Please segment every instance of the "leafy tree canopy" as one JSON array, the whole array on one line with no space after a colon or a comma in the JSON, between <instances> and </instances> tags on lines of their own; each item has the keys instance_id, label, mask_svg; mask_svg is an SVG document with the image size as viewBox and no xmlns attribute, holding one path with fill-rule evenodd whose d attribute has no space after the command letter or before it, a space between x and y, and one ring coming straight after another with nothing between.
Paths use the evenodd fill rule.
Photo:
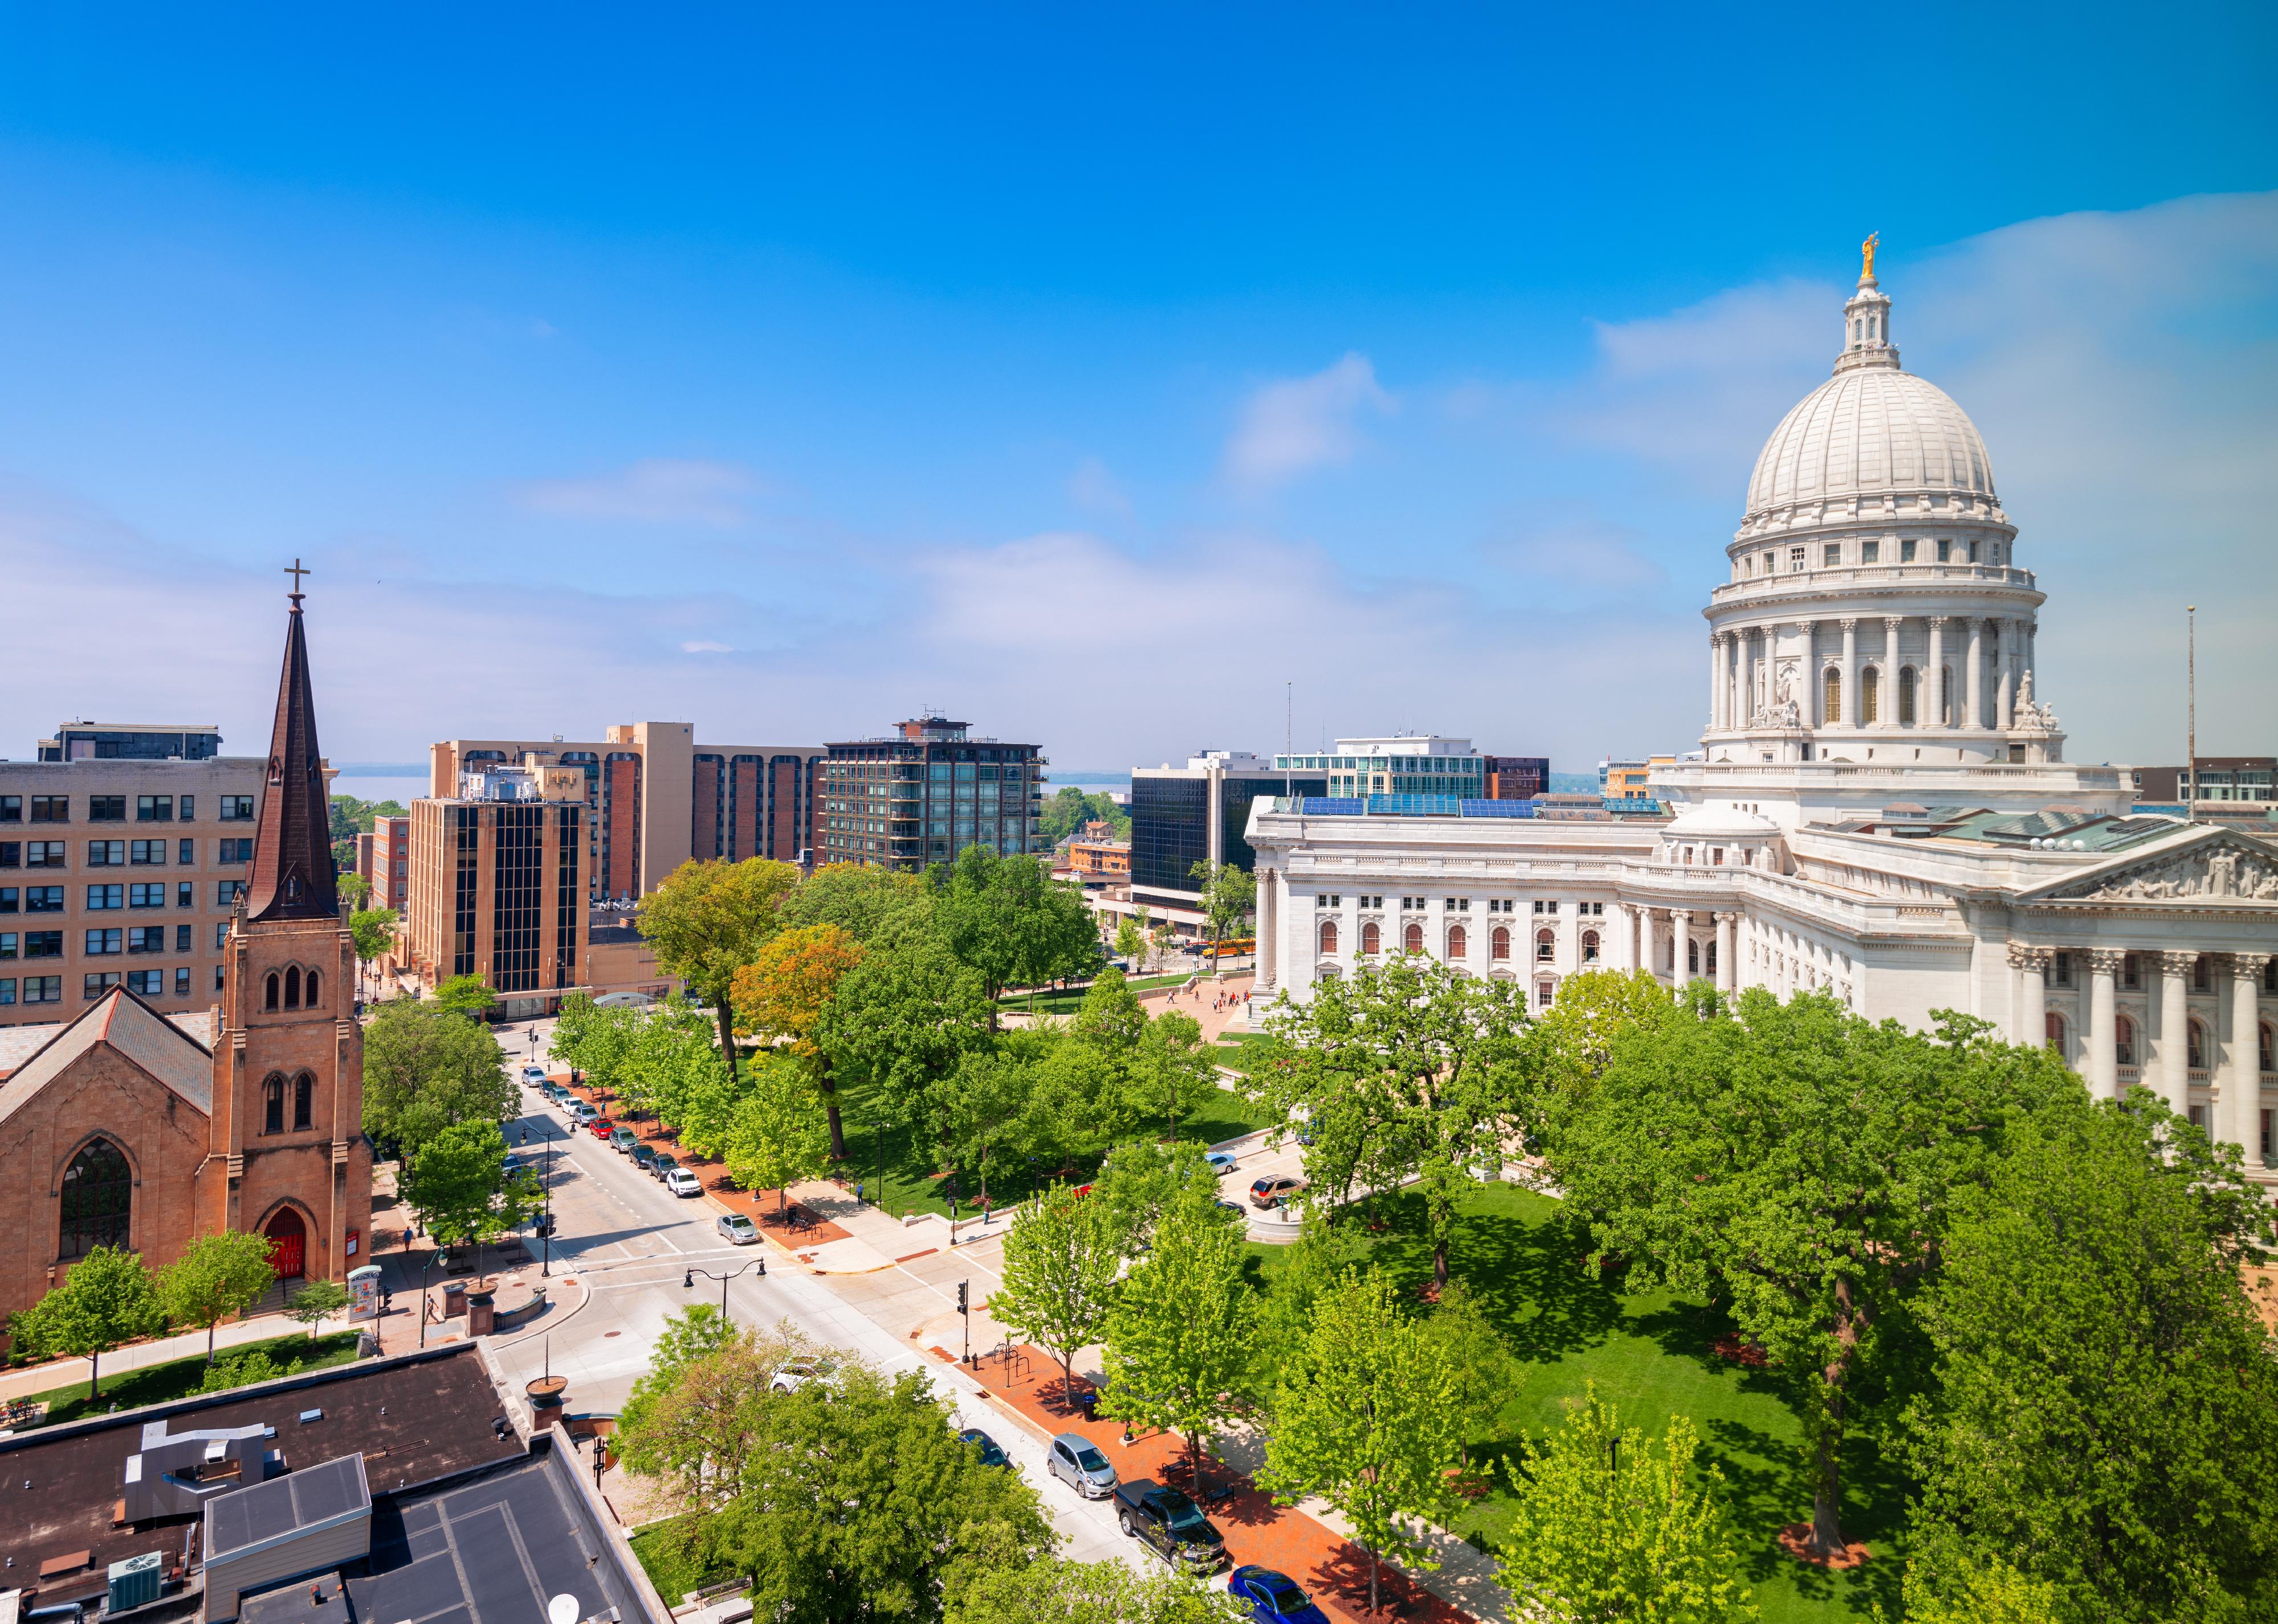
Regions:
<instances>
[{"instance_id":1,"label":"leafy tree canopy","mask_svg":"<svg viewBox=\"0 0 2278 1624\"><path fill-rule=\"evenodd\" d=\"M1156 1226L1153 1248L1130 1268L1110 1312L1106 1331L1102 1412L1132 1422L1184 1434L1190 1467L1197 1467L1205 1438L1232 1417L1235 1399L1251 1373L1258 1311L1256 1297L1243 1278L1243 1229L1220 1218L1207 1185L1186 1188L1166 1207Z\"/></svg>"},{"instance_id":2,"label":"leafy tree canopy","mask_svg":"<svg viewBox=\"0 0 2278 1624\"><path fill-rule=\"evenodd\" d=\"M723 1066L732 1071L734 1053L730 1002L733 974L752 961L779 928L782 903L799 883L799 870L790 864L755 858L739 862L722 860L684 863L638 903L638 930L657 954L658 963L716 1012Z\"/></svg>"},{"instance_id":3,"label":"leafy tree canopy","mask_svg":"<svg viewBox=\"0 0 2278 1624\"><path fill-rule=\"evenodd\" d=\"M398 917L391 908L358 908L350 914L349 924L356 957L367 961L378 959L386 953L394 944L400 922Z\"/></svg>"},{"instance_id":4,"label":"leafy tree canopy","mask_svg":"<svg viewBox=\"0 0 2278 1624\"><path fill-rule=\"evenodd\" d=\"M306 1328L312 1341L324 1320L339 1315L348 1307L350 1299L345 1285L329 1278L309 1281L293 1295L286 1309L287 1315Z\"/></svg>"},{"instance_id":5,"label":"leafy tree canopy","mask_svg":"<svg viewBox=\"0 0 2278 1624\"><path fill-rule=\"evenodd\" d=\"M1040 828L1045 842L1055 847L1081 834L1085 823L1097 821L1110 825L1112 839L1128 842L1131 836L1131 817L1127 810L1117 805L1105 791L1087 792L1073 785L1062 785L1043 804Z\"/></svg>"},{"instance_id":6,"label":"leafy tree canopy","mask_svg":"<svg viewBox=\"0 0 2278 1624\"><path fill-rule=\"evenodd\" d=\"M9 1329L14 1351L38 1358L62 1356L88 1357L90 1361L90 1397L99 1396L99 1356L129 1341L157 1332L164 1324L164 1310L151 1275L136 1253L99 1246L72 1264L63 1284L50 1291L29 1308L10 1316Z\"/></svg>"},{"instance_id":7,"label":"leafy tree canopy","mask_svg":"<svg viewBox=\"0 0 2278 1624\"><path fill-rule=\"evenodd\" d=\"M818 869L782 900L780 919L786 931L832 925L862 945L879 945L911 931L922 932L931 927L935 894L921 877L854 864L830 864Z\"/></svg>"},{"instance_id":8,"label":"leafy tree canopy","mask_svg":"<svg viewBox=\"0 0 2278 1624\"><path fill-rule=\"evenodd\" d=\"M950 1586L944 1614L945 1624L1227 1624L1235 1616L1222 1595L1214 1595L1189 1576L1170 1572L1141 1574L1120 1559L1085 1563L1048 1558L1036 1562L1002 1567L977 1562L960 1571Z\"/></svg>"},{"instance_id":9,"label":"leafy tree canopy","mask_svg":"<svg viewBox=\"0 0 2278 1624\"><path fill-rule=\"evenodd\" d=\"M204 1328L209 1331L208 1363L214 1360L213 1330L221 1320L237 1315L267 1292L277 1277L271 1264L271 1241L259 1234L239 1230L198 1235L157 1276L157 1292L167 1320L173 1324Z\"/></svg>"},{"instance_id":10,"label":"leafy tree canopy","mask_svg":"<svg viewBox=\"0 0 2278 1624\"><path fill-rule=\"evenodd\" d=\"M1105 1330L1120 1270L1120 1254L1101 1204L1078 1196L1065 1185L1057 1184L1018 1210L1003 1242L1003 1278L987 1305L992 1318L1051 1353L1063 1366L1064 1396L1072 1398L1072 1356L1097 1339Z\"/></svg>"},{"instance_id":11,"label":"leafy tree canopy","mask_svg":"<svg viewBox=\"0 0 2278 1624\"><path fill-rule=\"evenodd\" d=\"M790 1183L821 1176L829 1164L830 1145L827 1122L815 1088L802 1069L788 1059L761 1058L750 1068L748 1091L737 1102L725 1135L724 1159L729 1176L745 1190L776 1189L779 1212L785 1207Z\"/></svg>"},{"instance_id":12,"label":"leafy tree canopy","mask_svg":"<svg viewBox=\"0 0 2278 1624\"><path fill-rule=\"evenodd\" d=\"M1059 979L1089 975L1101 957L1096 928L1079 886L1052 881L1040 858L1031 855L1002 856L975 845L961 852L936 887L935 911L944 939L957 958L980 974L994 1012L994 1002L1008 985L1038 986Z\"/></svg>"},{"instance_id":13,"label":"leafy tree canopy","mask_svg":"<svg viewBox=\"0 0 2278 1624\"><path fill-rule=\"evenodd\" d=\"M516 1088L503 1071L505 1055L493 1033L480 1023L438 1007L432 1001L393 1000L381 1003L365 1028L363 1062L363 1128L377 1141L397 1147L408 1156L447 1126L458 1123L499 1124L515 1113Z\"/></svg>"},{"instance_id":14,"label":"leafy tree canopy","mask_svg":"<svg viewBox=\"0 0 2278 1624\"><path fill-rule=\"evenodd\" d=\"M447 978L438 984L430 1002L442 1011L479 1018L495 1006L499 1000L480 977L472 973Z\"/></svg>"}]
</instances>

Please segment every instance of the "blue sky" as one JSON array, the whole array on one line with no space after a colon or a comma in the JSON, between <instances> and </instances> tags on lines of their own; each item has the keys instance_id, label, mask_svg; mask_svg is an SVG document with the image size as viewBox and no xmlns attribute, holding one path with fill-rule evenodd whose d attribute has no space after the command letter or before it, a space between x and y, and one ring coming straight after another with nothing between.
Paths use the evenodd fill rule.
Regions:
<instances>
[{"instance_id":1,"label":"blue sky","mask_svg":"<svg viewBox=\"0 0 2278 1624\"><path fill-rule=\"evenodd\" d=\"M1432 727L1580 770L1603 754L1684 746L1706 712L1701 619L1760 441L1830 364L1861 237L1878 229L1904 357L1972 412L2043 587L2042 682L2085 759L2171 760L2181 754L2181 604L2201 604L2201 748L2268 751L2278 413L2278 31L2268 6L2164 11L1925 7L1889 13L1273 9L752 11L439 7L355 19L293 11L11 8L0 28L0 540L18 655L0 751L16 754L65 714L212 719L254 749L272 682L281 563L303 555L333 759L408 761L448 734L593 732L613 720L694 719L703 737L750 743L859 736L932 703L1084 769L1280 743L1288 690L1300 737Z\"/></svg>"}]
</instances>

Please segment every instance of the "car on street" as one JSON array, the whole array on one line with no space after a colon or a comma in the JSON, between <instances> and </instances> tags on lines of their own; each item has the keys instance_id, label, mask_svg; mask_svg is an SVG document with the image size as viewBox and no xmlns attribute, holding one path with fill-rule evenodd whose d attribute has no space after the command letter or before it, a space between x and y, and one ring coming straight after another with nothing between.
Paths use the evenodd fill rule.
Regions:
<instances>
[{"instance_id":1,"label":"car on street","mask_svg":"<svg viewBox=\"0 0 2278 1624\"><path fill-rule=\"evenodd\" d=\"M1247 1219L1247 1214L1242 1204L1230 1201L1219 1200L1212 1203L1216 1208L1237 1217Z\"/></svg>"},{"instance_id":2,"label":"car on street","mask_svg":"<svg viewBox=\"0 0 2278 1624\"><path fill-rule=\"evenodd\" d=\"M1085 1498L1104 1498L1114 1493L1118 1475L1103 1453L1083 1436L1068 1431L1055 1436L1047 1450L1047 1466L1051 1475L1066 1482Z\"/></svg>"},{"instance_id":3,"label":"car on street","mask_svg":"<svg viewBox=\"0 0 2278 1624\"><path fill-rule=\"evenodd\" d=\"M619 1125L613 1129L610 1135L611 1147L620 1154L629 1155L639 1142L638 1135L629 1127Z\"/></svg>"},{"instance_id":4,"label":"car on street","mask_svg":"<svg viewBox=\"0 0 2278 1624\"><path fill-rule=\"evenodd\" d=\"M1009 1460L1000 1446L984 1431L978 1430L966 1430L959 1433L960 1441L975 1445L978 1449L981 1463L985 1466L1010 1467Z\"/></svg>"},{"instance_id":5,"label":"car on street","mask_svg":"<svg viewBox=\"0 0 2278 1624\"><path fill-rule=\"evenodd\" d=\"M1273 1174L1261 1177L1253 1181L1250 1190L1250 1201L1252 1207L1263 1209L1270 1208L1287 1197L1303 1191L1305 1187L1305 1179L1295 1174Z\"/></svg>"},{"instance_id":6,"label":"car on street","mask_svg":"<svg viewBox=\"0 0 2278 1624\"><path fill-rule=\"evenodd\" d=\"M529 1064L523 1069L521 1075L525 1082L533 1084L543 1083L546 1079L546 1073L543 1068L535 1064Z\"/></svg>"},{"instance_id":7,"label":"car on street","mask_svg":"<svg viewBox=\"0 0 2278 1624\"><path fill-rule=\"evenodd\" d=\"M1237 1604L1246 1608L1254 1624L1329 1624L1326 1616L1293 1581L1277 1570L1256 1566L1239 1567L1228 1576L1227 1593Z\"/></svg>"},{"instance_id":8,"label":"car on street","mask_svg":"<svg viewBox=\"0 0 2278 1624\"><path fill-rule=\"evenodd\" d=\"M677 1157L669 1153L659 1152L654 1155L653 1162L647 1170L661 1181L664 1179L679 1166Z\"/></svg>"},{"instance_id":9,"label":"car on street","mask_svg":"<svg viewBox=\"0 0 2278 1624\"><path fill-rule=\"evenodd\" d=\"M637 1143L631 1152L634 1163L644 1170L651 1170L656 1159L656 1152L646 1143Z\"/></svg>"},{"instance_id":10,"label":"car on street","mask_svg":"<svg viewBox=\"0 0 2278 1624\"><path fill-rule=\"evenodd\" d=\"M587 1125L600 1115L590 1102L578 1099L571 1099L564 1102L565 1113L575 1125Z\"/></svg>"},{"instance_id":11,"label":"car on street","mask_svg":"<svg viewBox=\"0 0 2278 1624\"><path fill-rule=\"evenodd\" d=\"M1227 1559L1222 1535L1185 1492L1143 1478L1117 1487L1115 1493L1119 1525L1125 1535L1136 1539L1172 1566L1193 1572L1213 1572Z\"/></svg>"},{"instance_id":12,"label":"car on street","mask_svg":"<svg viewBox=\"0 0 2278 1624\"><path fill-rule=\"evenodd\" d=\"M609 1118L597 1114L584 1124L595 1138L605 1143L610 1143L618 1125Z\"/></svg>"},{"instance_id":13,"label":"car on street","mask_svg":"<svg viewBox=\"0 0 2278 1624\"><path fill-rule=\"evenodd\" d=\"M777 1371L770 1379L769 1389L773 1392L794 1393L813 1383L827 1383L833 1372L833 1366L826 1360L803 1360L792 1361Z\"/></svg>"},{"instance_id":14,"label":"car on street","mask_svg":"<svg viewBox=\"0 0 2278 1624\"><path fill-rule=\"evenodd\" d=\"M677 1198L692 1198L701 1194L701 1184L695 1175L684 1169L676 1169L665 1176L663 1182L666 1188Z\"/></svg>"},{"instance_id":15,"label":"car on street","mask_svg":"<svg viewBox=\"0 0 2278 1624\"><path fill-rule=\"evenodd\" d=\"M1236 1157L1229 1153L1213 1151L1206 1154L1204 1160L1206 1163L1215 1173L1223 1174L1235 1170L1238 1164Z\"/></svg>"},{"instance_id":16,"label":"car on street","mask_svg":"<svg viewBox=\"0 0 2278 1624\"><path fill-rule=\"evenodd\" d=\"M748 1216L741 1213L727 1213L715 1219L715 1230L725 1239L734 1245L753 1244L760 1239L760 1231Z\"/></svg>"}]
</instances>

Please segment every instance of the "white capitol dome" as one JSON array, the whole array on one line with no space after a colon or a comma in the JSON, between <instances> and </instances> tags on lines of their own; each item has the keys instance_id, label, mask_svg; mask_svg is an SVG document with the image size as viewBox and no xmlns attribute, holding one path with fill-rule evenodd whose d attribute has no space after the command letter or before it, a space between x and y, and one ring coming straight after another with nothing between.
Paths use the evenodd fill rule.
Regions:
<instances>
[{"instance_id":1,"label":"white capitol dome","mask_svg":"<svg viewBox=\"0 0 2278 1624\"><path fill-rule=\"evenodd\" d=\"M1888 366L1860 365L1842 370L1793 408L1770 436L1756 462L1747 500L1750 518L1776 507L1888 495L1940 494L1997 500L1988 452L1976 426L1953 400L1928 380L1897 369L1894 355Z\"/></svg>"}]
</instances>

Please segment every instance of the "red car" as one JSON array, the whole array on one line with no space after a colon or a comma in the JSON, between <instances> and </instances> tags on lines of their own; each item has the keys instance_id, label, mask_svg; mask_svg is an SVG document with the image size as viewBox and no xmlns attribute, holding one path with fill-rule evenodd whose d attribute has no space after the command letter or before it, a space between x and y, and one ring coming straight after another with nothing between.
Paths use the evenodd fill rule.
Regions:
<instances>
[{"instance_id":1,"label":"red car","mask_svg":"<svg viewBox=\"0 0 2278 1624\"><path fill-rule=\"evenodd\" d=\"M596 1117L588 1128L594 1137L605 1142L609 1141L617 1125L607 1117Z\"/></svg>"}]
</instances>

